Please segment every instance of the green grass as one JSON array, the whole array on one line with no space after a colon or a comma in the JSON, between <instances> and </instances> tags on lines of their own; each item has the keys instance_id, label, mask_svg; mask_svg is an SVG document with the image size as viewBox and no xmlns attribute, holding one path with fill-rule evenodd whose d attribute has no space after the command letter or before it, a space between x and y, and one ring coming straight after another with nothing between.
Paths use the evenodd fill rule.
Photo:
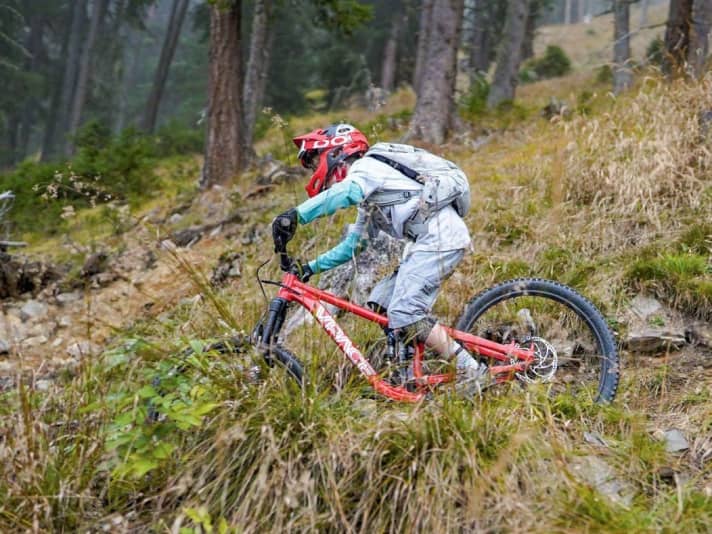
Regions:
<instances>
[{"instance_id":1,"label":"green grass","mask_svg":"<svg viewBox=\"0 0 712 534\"><path fill-rule=\"evenodd\" d=\"M566 394L551 398L547 387L502 386L471 402L445 392L423 405L407 406L376 398L316 325L294 334L289 343L305 364L310 384L301 391L277 367L255 384L244 371L253 361L248 353L221 355L200 350L212 338L248 332L266 306L251 273L271 254L264 242L241 246L238 239L254 225L265 229L275 214L304 199L301 182L275 185L266 204L230 239L215 245L229 251L239 246L245 274L236 286L215 290L207 284L208 262L195 266L179 251L172 256L179 276L191 279L203 302L178 305L153 318L136 319L116 335L102 356L60 373L49 392L32 389L31 375L25 374L21 385L0 396L0 531L98 531L103 530L167 531L173 528L244 531L421 531L568 532L705 531L712 520L708 464L700 465L691 453L670 455L655 433L675 415L691 437L705 438L712 429L706 376L671 358L661 363L626 357L618 400L608 407ZM476 182L475 209L468 219L476 248L447 283L436 310L452 319L473 294L497 281L524 276L544 276L570 284L607 309L615 324L618 305L640 290L650 292L681 311L711 317L710 229L705 205L677 205L669 190L644 208L638 196L621 211L610 211L621 196L605 196L601 210L592 199L570 201L558 190L563 176L595 193L603 190L567 145L584 142L576 128L543 122L533 98L518 107L486 113L473 107L471 115L493 131L491 143L473 152L469 145L448 146ZM149 195L128 196L133 218L192 199L199 163L193 156L152 159ZM107 206L80 207L75 218L57 227L78 243L122 247L121 223ZM291 246L306 260L337 243L354 213L341 213L301 229ZM616 503L576 470L577 462L590 455L599 459L633 492L630 507ZM600 143L581 152L607 170L610 152L627 131L638 142L651 132L600 121ZM375 118L354 114L355 122L385 139L394 137L410 112L393 109ZM584 86L575 88L580 114L598 119L614 105L606 95L583 94ZM363 348L381 336L379 328L364 329L360 321L339 317L339 322ZM287 136L308 120L294 118L289 128L263 142L283 157L294 152ZM61 241L38 226L28 229L35 253L60 249ZM643 152L625 152L620 159L639 162L642 170L656 168ZM244 175L226 195L250 189L255 173ZM584 440L584 432L598 433L608 445L593 445ZM615 109L634 108L634 97L623 96ZM682 475L679 484L661 475L666 467ZM317 126L335 118L322 115L308 118ZM160 415L158 422L146 420L150 404ZM665 132L684 131L686 124L669 123ZM279 271L271 264L261 274L277 279ZM180 224L190 224L204 215L192 212ZM58 260L79 263L84 256L59 256ZM704 173L694 170L692 179L709 180ZM23 217L30 218L29 205L19 205ZM230 206L244 208L252 203L238 200Z\"/></svg>"}]
</instances>

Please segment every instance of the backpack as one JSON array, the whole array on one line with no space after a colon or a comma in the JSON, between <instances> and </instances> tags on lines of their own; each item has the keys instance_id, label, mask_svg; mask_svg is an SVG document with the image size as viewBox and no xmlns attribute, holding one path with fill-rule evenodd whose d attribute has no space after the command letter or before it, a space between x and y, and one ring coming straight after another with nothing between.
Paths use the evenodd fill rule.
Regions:
<instances>
[{"instance_id":1,"label":"backpack","mask_svg":"<svg viewBox=\"0 0 712 534\"><path fill-rule=\"evenodd\" d=\"M470 187L467 177L459 167L450 161L435 155L425 150L408 145L392 143L377 143L371 147L365 155L388 165L421 185L416 190L420 200L419 217L424 220L434 213L451 204L460 217L464 217L470 209ZM381 191L369 196L369 202L382 206L406 202L414 196L414 192L392 191Z\"/></svg>"}]
</instances>

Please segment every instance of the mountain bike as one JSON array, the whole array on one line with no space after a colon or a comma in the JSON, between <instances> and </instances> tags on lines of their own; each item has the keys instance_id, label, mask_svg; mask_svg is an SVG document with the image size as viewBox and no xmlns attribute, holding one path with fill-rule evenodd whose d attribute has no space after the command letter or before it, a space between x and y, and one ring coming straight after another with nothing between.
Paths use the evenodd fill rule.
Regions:
<instances>
[{"instance_id":1,"label":"mountain bike","mask_svg":"<svg viewBox=\"0 0 712 534\"><path fill-rule=\"evenodd\" d=\"M494 384L517 380L523 383L548 382L554 394L569 392L576 395L587 395L598 403L611 402L616 394L620 373L616 341L603 316L593 303L571 288L557 282L535 278L523 278L503 282L483 291L468 302L455 328L445 327L449 335L476 357L487 361ZM276 363L284 367L289 375L300 383L305 381L304 364L281 342L280 335L288 309L297 305L305 308L377 393L395 401L418 402L457 379L452 366L436 358L428 358L424 344L402 342L389 327L387 316L343 299L300 280L295 263L285 250L279 250L280 266L284 273L280 281L261 279L258 268L257 277L264 294L264 285L274 285L279 289L251 334L251 342L271 367ZM383 331L382 342L365 354L355 345L325 306L329 304L381 327Z\"/></svg>"}]
</instances>

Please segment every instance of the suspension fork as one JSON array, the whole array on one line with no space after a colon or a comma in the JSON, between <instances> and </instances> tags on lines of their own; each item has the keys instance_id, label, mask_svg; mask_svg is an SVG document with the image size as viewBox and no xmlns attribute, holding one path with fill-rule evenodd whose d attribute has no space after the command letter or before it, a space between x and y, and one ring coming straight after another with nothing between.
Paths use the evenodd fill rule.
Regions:
<instances>
[{"instance_id":1,"label":"suspension fork","mask_svg":"<svg viewBox=\"0 0 712 534\"><path fill-rule=\"evenodd\" d=\"M259 341L258 347L263 353L265 359L270 366L273 362L271 356L271 347L276 343L278 335L283 325L285 319L288 300L279 296L272 299L269 306L266 319L263 324L261 321L257 326L255 331L262 327L262 332L254 332L253 335Z\"/></svg>"}]
</instances>

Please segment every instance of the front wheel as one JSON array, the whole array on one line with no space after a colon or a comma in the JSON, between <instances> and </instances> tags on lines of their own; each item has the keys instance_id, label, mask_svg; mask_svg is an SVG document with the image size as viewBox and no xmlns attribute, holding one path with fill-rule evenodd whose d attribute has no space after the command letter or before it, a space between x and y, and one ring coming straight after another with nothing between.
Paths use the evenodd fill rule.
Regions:
<instances>
[{"instance_id":1,"label":"front wheel","mask_svg":"<svg viewBox=\"0 0 712 534\"><path fill-rule=\"evenodd\" d=\"M620 373L618 353L613 335L600 312L590 301L571 288L559 283L542 279L517 279L498 284L473 298L467 305L457 324L457 329L500 343L514 342L535 349L535 361L524 373L518 373L517 377L526 382L551 382L555 393L570 392L576 395L589 395L597 402L611 402L616 395Z\"/></svg>"}]
</instances>

